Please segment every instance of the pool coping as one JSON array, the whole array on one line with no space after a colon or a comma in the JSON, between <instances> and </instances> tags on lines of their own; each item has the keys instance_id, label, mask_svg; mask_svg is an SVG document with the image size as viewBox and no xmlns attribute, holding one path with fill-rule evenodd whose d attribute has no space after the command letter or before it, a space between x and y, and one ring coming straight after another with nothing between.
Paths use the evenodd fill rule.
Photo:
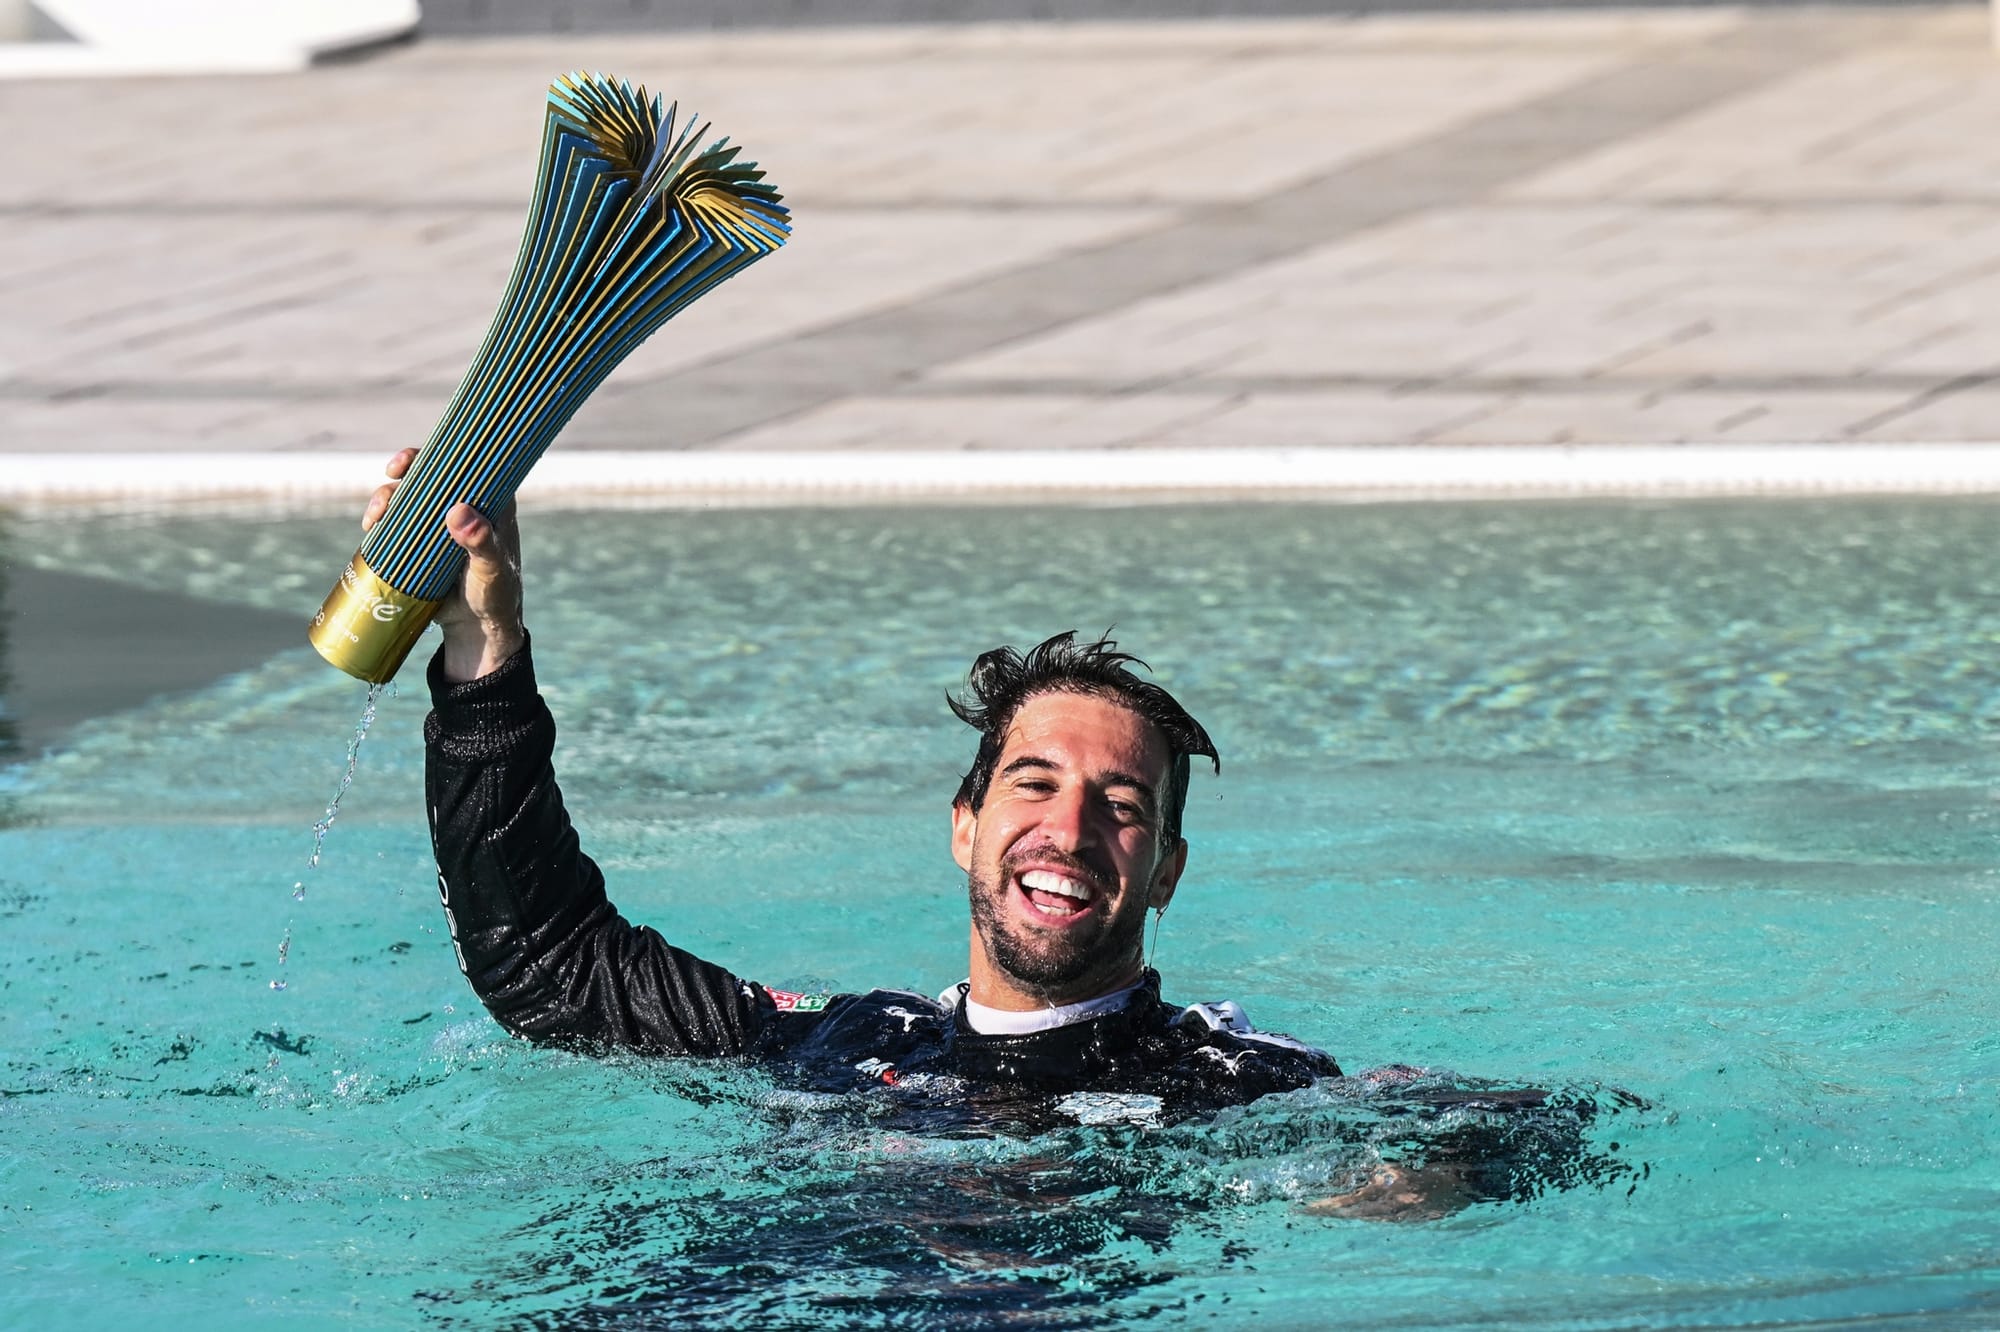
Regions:
<instances>
[{"instance_id":1,"label":"pool coping","mask_svg":"<svg viewBox=\"0 0 2000 1332\"><path fill-rule=\"evenodd\" d=\"M1013 499L1231 501L1261 498L1394 499L1840 495L1956 495L2000 493L2000 442L1879 444L1634 444L1175 449L841 451L785 452L555 450L539 462L520 493L536 505L677 505L695 503L939 503ZM105 503L307 502L357 500L379 480L379 455L356 453L78 453L9 453L0 464L0 504L36 506Z\"/></svg>"}]
</instances>

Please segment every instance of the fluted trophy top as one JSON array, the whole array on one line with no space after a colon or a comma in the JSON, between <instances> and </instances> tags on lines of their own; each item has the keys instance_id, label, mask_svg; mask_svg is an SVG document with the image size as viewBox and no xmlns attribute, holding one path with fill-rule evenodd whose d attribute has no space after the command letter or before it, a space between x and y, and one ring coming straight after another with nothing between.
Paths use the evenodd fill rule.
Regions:
<instances>
[{"instance_id":1,"label":"fluted trophy top","mask_svg":"<svg viewBox=\"0 0 2000 1332\"><path fill-rule=\"evenodd\" d=\"M710 127L628 81L578 72L558 78L550 89L541 155L519 256L482 347L438 425L313 622L312 642L334 665L372 683L390 679L458 578L464 557L444 531L443 516L458 501L497 514L580 404L625 356L685 306L786 241L791 225L780 195L726 138L705 144Z\"/></svg>"},{"instance_id":2,"label":"fluted trophy top","mask_svg":"<svg viewBox=\"0 0 2000 1332\"><path fill-rule=\"evenodd\" d=\"M695 116L679 117L678 103L669 104L642 86L596 73L572 72L555 81L548 95L548 140L569 134L588 140L613 175L636 179L640 195L707 212L713 221L735 218L766 236L768 244L780 244L789 231L789 215L778 193L755 162L737 161L741 148L723 137L701 148L710 126Z\"/></svg>"}]
</instances>

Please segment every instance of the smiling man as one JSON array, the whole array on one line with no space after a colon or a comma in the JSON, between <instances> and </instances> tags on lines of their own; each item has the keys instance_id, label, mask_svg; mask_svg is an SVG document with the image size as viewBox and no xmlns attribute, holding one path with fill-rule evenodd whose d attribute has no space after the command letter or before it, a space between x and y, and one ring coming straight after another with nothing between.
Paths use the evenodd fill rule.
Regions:
<instances>
[{"instance_id":1,"label":"smiling man","mask_svg":"<svg viewBox=\"0 0 2000 1332\"><path fill-rule=\"evenodd\" d=\"M600 869L581 850L553 776L554 721L538 693L521 607L517 533L510 514L496 525L462 504L446 520L469 562L460 590L437 617L445 640L429 671L434 709L426 724L428 802L443 899L461 967L484 1003L507 1030L534 1040L685 1056L744 1056L768 1063L787 1083L824 1092L887 1084L918 1100L962 1103L971 1100L1172 1117L1305 1086L1340 1071L1330 1056L1288 1038L1255 1031L1235 1003L1180 1007L1164 1002L1143 955L1147 915L1167 909L1188 860L1180 825L1194 756L1220 764L1206 731L1161 687L1136 675L1113 643L1060 634L1022 654L1003 647L980 656L953 711L980 732L977 754L951 805L951 851L968 878L971 924L969 978L934 999L906 991L808 996L752 982L670 945L653 929L628 923L609 903ZM386 506L394 484L379 489L363 518L371 526ZM388 475L401 477L415 451L393 458Z\"/></svg>"},{"instance_id":2,"label":"smiling man","mask_svg":"<svg viewBox=\"0 0 2000 1332\"><path fill-rule=\"evenodd\" d=\"M973 933L968 993L980 1007L1028 1011L1092 1001L1131 989L1140 979L1145 912L1166 910L1186 862L1186 843L1179 835L1191 754L1214 758L1213 746L1197 723L1164 690L1132 677L1125 656L1110 641L1079 646L1069 633L1046 641L1022 658L1006 647L987 653L974 665L968 699L952 701L953 712L982 732L980 749L952 804L953 855L968 876Z\"/></svg>"}]
</instances>

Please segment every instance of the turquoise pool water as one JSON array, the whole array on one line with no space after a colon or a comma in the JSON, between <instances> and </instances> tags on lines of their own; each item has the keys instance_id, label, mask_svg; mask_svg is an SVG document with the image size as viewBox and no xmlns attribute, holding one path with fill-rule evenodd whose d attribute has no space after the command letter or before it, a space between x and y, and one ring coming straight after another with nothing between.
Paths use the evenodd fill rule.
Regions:
<instances>
[{"instance_id":1,"label":"turquoise pool water","mask_svg":"<svg viewBox=\"0 0 2000 1332\"><path fill-rule=\"evenodd\" d=\"M1401 1060L1438 1072L1554 1087L1599 1112L1529 1196L1406 1226L1309 1216L1300 1206L1452 1126L1399 1119L1357 1086L1321 1087L1199 1125L1082 1124L1026 1136L932 1137L900 1127L890 1105L801 1098L750 1070L541 1052L501 1036L458 977L437 909L420 807L420 675L385 702L319 871L304 866L364 691L300 647L201 692L99 720L0 777L0 1326L743 1327L1992 1327L2000 1324L2000 878L1994 857L2000 620L1983 502L545 513L529 520L530 604L573 811L627 912L744 973L791 988L942 987L964 974L964 890L946 852L946 801L971 747L940 701L981 648L1114 623L1217 736L1222 777L1196 776L1188 817L1192 866L1156 949L1172 997L1240 1000L1260 1024L1324 1043L1353 1071ZM308 614L353 544L351 521L16 516L0 527L11 558Z\"/></svg>"}]
</instances>

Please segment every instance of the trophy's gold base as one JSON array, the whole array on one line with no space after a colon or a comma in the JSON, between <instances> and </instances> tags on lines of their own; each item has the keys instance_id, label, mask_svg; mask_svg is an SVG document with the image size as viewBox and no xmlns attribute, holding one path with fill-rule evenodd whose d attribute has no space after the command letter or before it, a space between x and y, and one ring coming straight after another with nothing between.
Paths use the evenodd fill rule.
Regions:
<instances>
[{"instance_id":1,"label":"trophy's gold base","mask_svg":"<svg viewBox=\"0 0 2000 1332\"><path fill-rule=\"evenodd\" d=\"M414 597L398 590L376 575L357 551L311 622L309 637L313 646L327 661L347 673L369 683L383 684L394 676L442 602Z\"/></svg>"}]
</instances>

